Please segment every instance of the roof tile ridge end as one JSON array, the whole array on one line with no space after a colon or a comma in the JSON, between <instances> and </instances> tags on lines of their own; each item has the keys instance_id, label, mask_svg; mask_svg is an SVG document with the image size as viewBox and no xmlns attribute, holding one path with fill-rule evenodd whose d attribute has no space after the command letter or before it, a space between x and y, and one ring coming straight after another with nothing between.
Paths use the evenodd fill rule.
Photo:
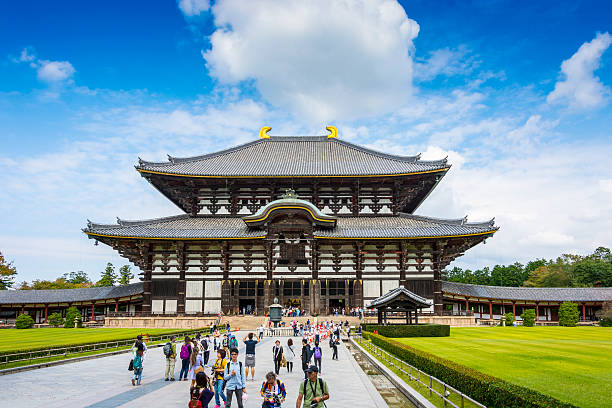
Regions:
<instances>
[{"instance_id":1,"label":"roof tile ridge end","mask_svg":"<svg viewBox=\"0 0 612 408\"><path fill-rule=\"evenodd\" d=\"M387 153L382 152L372 149L341 139L334 138L329 140L334 142L339 143L349 148L365 153L388 159L402 162L415 163L419 163L420 159L420 153L416 155L412 156L406 156L394 155Z\"/></svg>"}]
</instances>

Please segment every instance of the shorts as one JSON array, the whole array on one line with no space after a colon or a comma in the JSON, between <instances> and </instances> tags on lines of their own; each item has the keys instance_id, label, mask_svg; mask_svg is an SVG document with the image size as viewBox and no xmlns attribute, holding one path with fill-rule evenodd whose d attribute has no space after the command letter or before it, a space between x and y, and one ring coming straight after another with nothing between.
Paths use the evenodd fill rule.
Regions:
<instances>
[{"instance_id":1,"label":"shorts","mask_svg":"<svg viewBox=\"0 0 612 408\"><path fill-rule=\"evenodd\" d=\"M245 357L245 366L248 367L255 367L255 355L253 354L247 354Z\"/></svg>"}]
</instances>

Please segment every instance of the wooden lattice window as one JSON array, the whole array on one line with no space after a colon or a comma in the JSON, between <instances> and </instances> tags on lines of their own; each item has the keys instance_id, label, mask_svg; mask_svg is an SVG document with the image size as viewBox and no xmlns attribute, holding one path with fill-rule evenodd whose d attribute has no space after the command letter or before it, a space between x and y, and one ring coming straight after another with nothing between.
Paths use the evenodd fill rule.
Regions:
<instances>
[{"instance_id":1,"label":"wooden lattice window","mask_svg":"<svg viewBox=\"0 0 612 408\"><path fill-rule=\"evenodd\" d=\"M178 290L178 279L153 279L152 282L152 296L157 297L176 297Z\"/></svg>"},{"instance_id":2,"label":"wooden lattice window","mask_svg":"<svg viewBox=\"0 0 612 408\"><path fill-rule=\"evenodd\" d=\"M282 242L280 244L280 256L278 262L279 265L307 265L307 261L305 251L305 244L301 243L293 244Z\"/></svg>"}]
</instances>

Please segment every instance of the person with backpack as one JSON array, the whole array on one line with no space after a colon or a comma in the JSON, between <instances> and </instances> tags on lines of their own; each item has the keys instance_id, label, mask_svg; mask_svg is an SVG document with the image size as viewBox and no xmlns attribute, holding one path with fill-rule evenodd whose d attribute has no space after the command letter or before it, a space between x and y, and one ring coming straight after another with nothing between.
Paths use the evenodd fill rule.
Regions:
<instances>
[{"instance_id":1,"label":"person with backpack","mask_svg":"<svg viewBox=\"0 0 612 408\"><path fill-rule=\"evenodd\" d=\"M131 381L133 386L141 384L141 380L143 368L143 349L138 349L134 358L133 361L134 376Z\"/></svg>"},{"instance_id":2,"label":"person with backpack","mask_svg":"<svg viewBox=\"0 0 612 408\"><path fill-rule=\"evenodd\" d=\"M228 334L226 333L224 333L222 343L222 348L226 351L226 355L230 354L229 353L229 341Z\"/></svg>"},{"instance_id":3,"label":"person with backpack","mask_svg":"<svg viewBox=\"0 0 612 408\"><path fill-rule=\"evenodd\" d=\"M180 355L181 361L181 369L179 375L179 381L186 381L189 370L190 361L192 349L191 342L189 337L185 337L185 341L181 347Z\"/></svg>"},{"instance_id":4,"label":"person with backpack","mask_svg":"<svg viewBox=\"0 0 612 408\"><path fill-rule=\"evenodd\" d=\"M220 399L222 399L225 406L227 400L226 396L223 391L224 389L224 374L227 363L225 350L221 349L217 349L217 358L213 366L214 384L213 382L214 387L215 397L216 404L214 408L220 408Z\"/></svg>"},{"instance_id":5,"label":"person with backpack","mask_svg":"<svg viewBox=\"0 0 612 408\"><path fill-rule=\"evenodd\" d=\"M230 334L229 337L228 345L230 349L235 348L237 349L238 347L238 341L236 337L236 336Z\"/></svg>"},{"instance_id":6,"label":"person with backpack","mask_svg":"<svg viewBox=\"0 0 612 408\"><path fill-rule=\"evenodd\" d=\"M314 365L307 368L307 379L300 384L298 396L296 403L296 408L325 408L325 400L329 399L329 391L328 386L324 380L318 377L318 368Z\"/></svg>"},{"instance_id":7,"label":"person with backpack","mask_svg":"<svg viewBox=\"0 0 612 408\"><path fill-rule=\"evenodd\" d=\"M316 366L318 367L318 371L320 374L321 370L322 349L319 345L319 342L315 342L315 345L312 351L313 356L315 365Z\"/></svg>"},{"instance_id":8,"label":"person with backpack","mask_svg":"<svg viewBox=\"0 0 612 408\"><path fill-rule=\"evenodd\" d=\"M269 372L266 376L266 381L264 381L261 388L260 393L264 400L261 408L280 408L286 397L286 392L284 384L281 382L273 372Z\"/></svg>"},{"instance_id":9,"label":"person with backpack","mask_svg":"<svg viewBox=\"0 0 612 408\"><path fill-rule=\"evenodd\" d=\"M333 351L332 360L338 360L338 344L337 339L335 334L330 336L330 349L331 347Z\"/></svg>"},{"instance_id":10,"label":"person with backpack","mask_svg":"<svg viewBox=\"0 0 612 408\"><path fill-rule=\"evenodd\" d=\"M248 335L244 337L243 341L245 344L245 355L246 377L246 381L248 379L249 367L251 370L251 377L254 382L255 356L255 346L260 342L260 338L253 333L248 333Z\"/></svg>"},{"instance_id":11,"label":"person with backpack","mask_svg":"<svg viewBox=\"0 0 612 408\"><path fill-rule=\"evenodd\" d=\"M135 342L132 347L131 350L133 354L133 359L135 356L138 349L142 350L143 352L141 357L144 359L147 349L146 345L143 341L143 339L142 335L138 335Z\"/></svg>"},{"instance_id":12,"label":"person with backpack","mask_svg":"<svg viewBox=\"0 0 612 408\"><path fill-rule=\"evenodd\" d=\"M176 346L175 342L176 336L170 336L170 341L165 344L163 348L163 352L165 356L166 360L165 381L175 381L174 375L176 358Z\"/></svg>"},{"instance_id":13,"label":"person with backpack","mask_svg":"<svg viewBox=\"0 0 612 408\"><path fill-rule=\"evenodd\" d=\"M213 347L214 347L211 340L210 335L206 335L206 336L201 342L201 346L203 361L205 366L208 366L208 362L210 357L210 352L213 351Z\"/></svg>"},{"instance_id":14,"label":"person with backpack","mask_svg":"<svg viewBox=\"0 0 612 408\"><path fill-rule=\"evenodd\" d=\"M227 399L226 408L231 408L232 396L236 394L236 397L238 408L243 408L243 395L246 394L245 371L242 362L238 361L238 356L239 352L237 348L232 348L230 351L231 360L226 364L224 379L226 381Z\"/></svg>"},{"instance_id":15,"label":"person with backpack","mask_svg":"<svg viewBox=\"0 0 612 408\"><path fill-rule=\"evenodd\" d=\"M292 372L293 366L293 362L295 358L295 346L293 345L293 341L290 337L287 342L287 351L285 354L286 363L287 367L287 372Z\"/></svg>"},{"instance_id":16,"label":"person with backpack","mask_svg":"<svg viewBox=\"0 0 612 408\"><path fill-rule=\"evenodd\" d=\"M305 338L303 339L302 340L302 350L301 355L302 369L304 373L305 379L307 379L307 371L310 364L311 357L311 353L310 346Z\"/></svg>"},{"instance_id":17,"label":"person with backpack","mask_svg":"<svg viewBox=\"0 0 612 408\"><path fill-rule=\"evenodd\" d=\"M195 386L191 387L190 390L191 399L190 403L189 408L192 408L192 405L196 407L204 408L208 408L209 402L213 399L214 395L213 387L211 381L207 375L203 371L196 374L195 381ZM193 403L194 400L198 402Z\"/></svg>"}]
</instances>

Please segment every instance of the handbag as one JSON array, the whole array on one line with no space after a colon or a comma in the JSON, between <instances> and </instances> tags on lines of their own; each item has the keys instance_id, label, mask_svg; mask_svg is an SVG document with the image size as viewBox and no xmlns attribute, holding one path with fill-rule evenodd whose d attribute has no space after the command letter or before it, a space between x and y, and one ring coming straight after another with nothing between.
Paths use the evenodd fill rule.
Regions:
<instances>
[{"instance_id":1,"label":"handbag","mask_svg":"<svg viewBox=\"0 0 612 408\"><path fill-rule=\"evenodd\" d=\"M282 367L286 367L287 365L287 361L283 353L281 360L281 365Z\"/></svg>"},{"instance_id":2,"label":"handbag","mask_svg":"<svg viewBox=\"0 0 612 408\"><path fill-rule=\"evenodd\" d=\"M128 367L128 371L132 371L134 370L133 359L131 359Z\"/></svg>"}]
</instances>

